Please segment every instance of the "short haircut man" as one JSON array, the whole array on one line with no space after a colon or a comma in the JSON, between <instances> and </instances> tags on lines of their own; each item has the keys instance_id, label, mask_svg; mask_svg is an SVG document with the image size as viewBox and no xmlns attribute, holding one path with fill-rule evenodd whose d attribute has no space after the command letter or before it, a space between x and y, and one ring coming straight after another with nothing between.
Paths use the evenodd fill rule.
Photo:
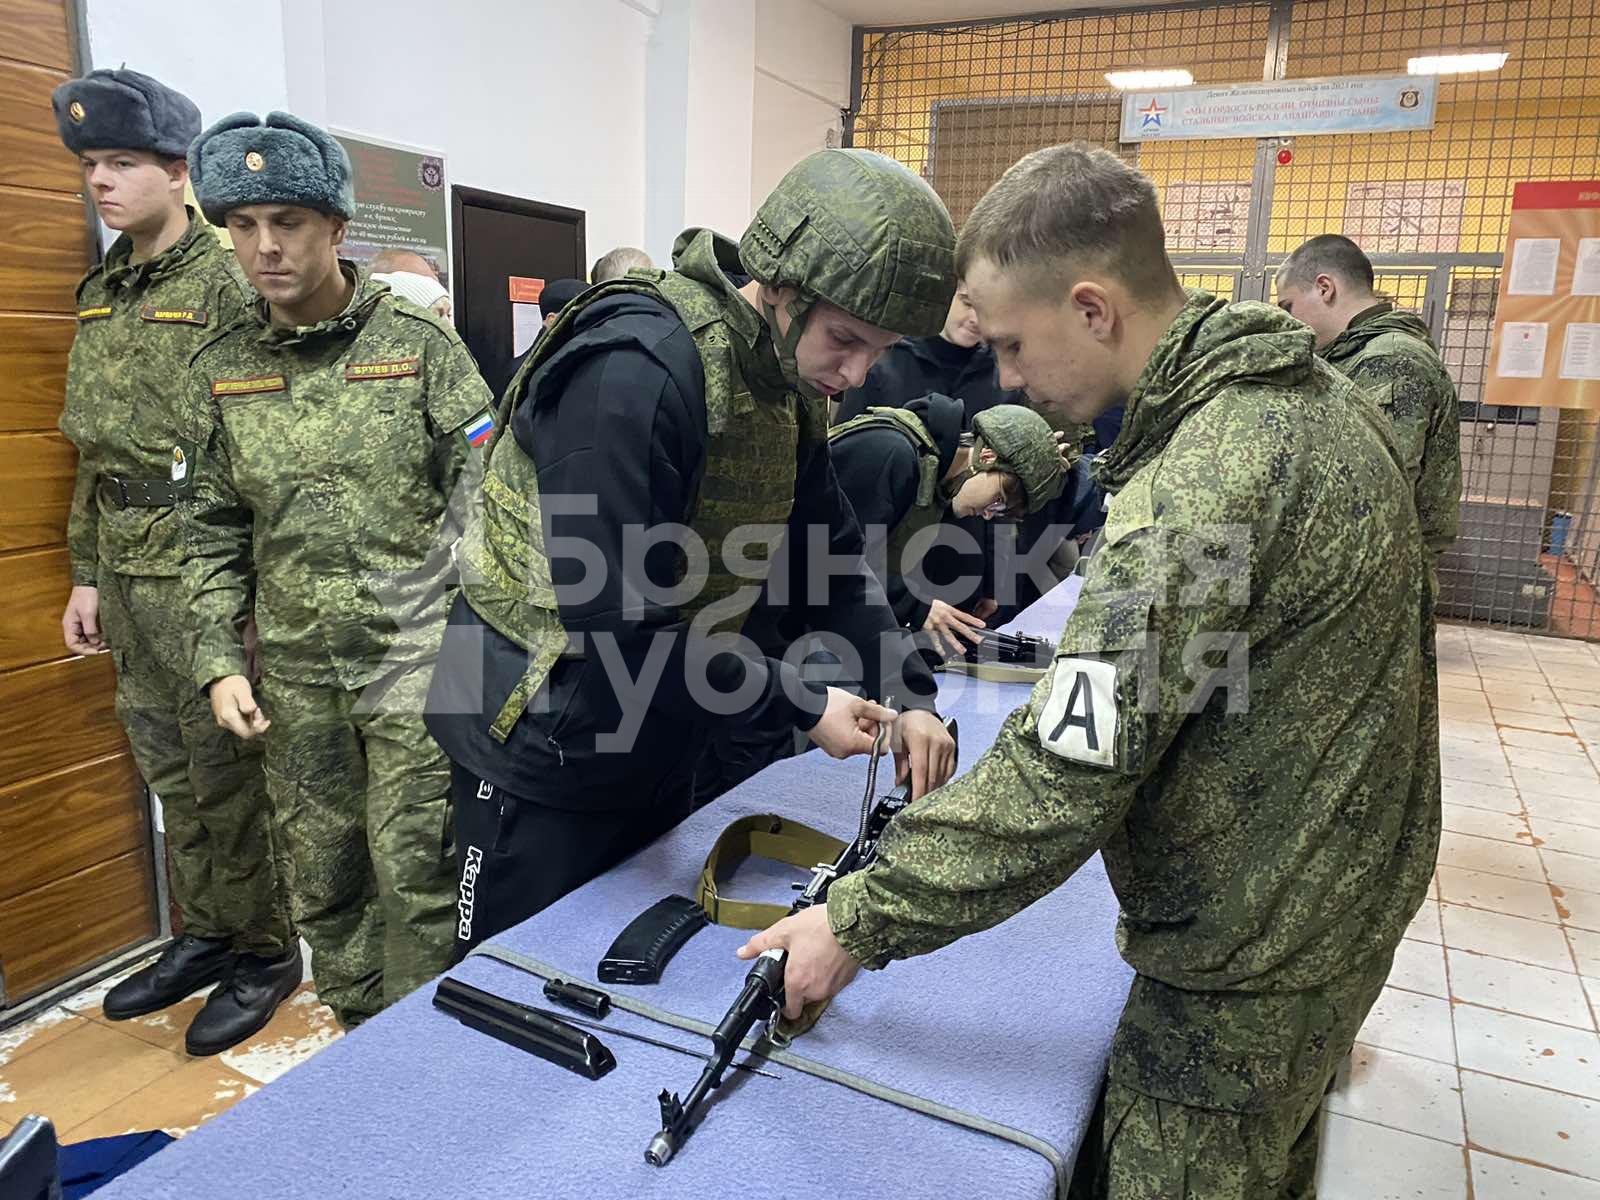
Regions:
<instances>
[{"instance_id":1,"label":"short haircut man","mask_svg":"<svg viewBox=\"0 0 1600 1200\"><path fill-rule=\"evenodd\" d=\"M1343 235L1323 234L1306 241L1277 269L1276 296L1279 306L1313 330L1318 356L1355 382L1388 415L1405 470L1412 483L1422 536L1434 561L1450 547L1458 533L1461 484L1458 398L1456 388L1435 346L1428 325L1414 313L1401 310L1375 291L1372 262L1356 243Z\"/></svg>"},{"instance_id":2,"label":"short haircut man","mask_svg":"<svg viewBox=\"0 0 1600 1200\"><path fill-rule=\"evenodd\" d=\"M414 250L403 248L384 248L368 264L369 271L374 274L383 274L401 272L420 275L432 278L435 282L439 281L438 272L430 260Z\"/></svg>"},{"instance_id":3,"label":"short haircut man","mask_svg":"<svg viewBox=\"0 0 1600 1200\"><path fill-rule=\"evenodd\" d=\"M591 271L590 283L597 284L624 277L630 271L636 269L651 269L654 265L647 253L642 250L631 247L619 247L606 254L596 261Z\"/></svg>"}]
</instances>

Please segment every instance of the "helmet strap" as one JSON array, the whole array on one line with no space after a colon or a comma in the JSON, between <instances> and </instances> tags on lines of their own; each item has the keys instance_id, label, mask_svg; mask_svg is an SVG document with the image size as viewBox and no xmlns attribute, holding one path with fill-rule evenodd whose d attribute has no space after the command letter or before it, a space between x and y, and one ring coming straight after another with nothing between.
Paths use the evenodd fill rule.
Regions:
<instances>
[{"instance_id":1,"label":"helmet strap","mask_svg":"<svg viewBox=\"0 0 1600 1200\"><path fill-rule=\"evenodd\" d=\"M824 396L801 378L797 363L797 349L817 300L815 295L798 287L794 296L785 307L790 320L788 332L780 336L777 310L775 306L762 299L761 310L770 329L774 347L785 380L797 391L809 400L821 400Z\"/></svg>"}]
</instances>

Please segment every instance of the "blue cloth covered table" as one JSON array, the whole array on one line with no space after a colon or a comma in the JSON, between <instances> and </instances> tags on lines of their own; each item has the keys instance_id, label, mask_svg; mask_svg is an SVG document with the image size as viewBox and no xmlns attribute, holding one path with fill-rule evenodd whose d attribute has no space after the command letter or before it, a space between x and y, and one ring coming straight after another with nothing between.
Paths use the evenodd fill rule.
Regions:
<instances>
[{"instance_id":1,"label":"blue cloth covered table","mask_svg":"<svg viewBox=\"0 0 1600 1200\"><path fill-rule=\"evenodd\" d=\"M860 975L791 1053L905 1095L924 1107L948 1107L1030 1135L1048 1154L780 1063L761 1064L780 1079L733 1071L676 1159L663 1170L646 1165L642 1150L659 1125L658 1091L687 1092L700 1070L691 1058L601 1033L619 1065L593 1083L464 1027L431 1007L430 984L99 1193L102 1200L181 1197L324 1198L738 1197L817 1194L844 1197L1046 1197L1057 1193L1090 1114L1131 976L1114 947L1115 902L1097 857L1068 883L1010 922L931 955ZM720 829L741 815L774 811L847 838L854 830L865 780L864 759L837 762L813 753L774 764L611 872L495 940L496 945L592 985L598 958L628 920L669 892L692 896L704 858ZM654 987L607 989L691 1020L715 1022L735 997L748 967L732 954L747 934L712 926L690 939ZM942 676L941 710L960 721L963 767L976 759L1029 687ZM473 956L449 974L524 1003L544 1004L539 977L498 961ZM1076 597L1071 580L1027 610L1011 628L1055 638ZM783 870L750 861L726 890L742 897L788 901ZM638 1014L614 1010L605 1023L704 1051L707 1039Z\"/></svg>"}]
</instances>

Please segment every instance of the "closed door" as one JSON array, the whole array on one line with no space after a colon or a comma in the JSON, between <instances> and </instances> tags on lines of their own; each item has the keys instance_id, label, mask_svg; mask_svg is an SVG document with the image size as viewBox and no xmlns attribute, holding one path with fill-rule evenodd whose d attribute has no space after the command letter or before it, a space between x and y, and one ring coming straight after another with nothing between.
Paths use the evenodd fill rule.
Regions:
<instances>
[{"instance_id":1,"label":"closed door","mask_svg":"<svg viewBox=\"0 0 1600 1200\"><path fill-rule=\"evenodd\" d=\"M513 291L513 280L586 279L585 244L585 215L582 211L464 187L452 188L452 209L457 327L496 398L501 395L526 347L515 340L519 320L525 335L537 323L538 315L530 290Z\"/></svg>"}]
</instances>

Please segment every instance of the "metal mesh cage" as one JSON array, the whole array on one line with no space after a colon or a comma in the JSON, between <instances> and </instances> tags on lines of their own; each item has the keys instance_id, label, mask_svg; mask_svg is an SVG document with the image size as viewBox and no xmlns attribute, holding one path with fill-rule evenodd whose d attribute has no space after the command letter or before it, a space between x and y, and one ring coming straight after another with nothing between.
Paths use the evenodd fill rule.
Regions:
<instances>
[{"instance_id":1,"label":"metal mesh cage","mask_svg":"<svg viewBox=\"0 0 1600 1200\"><path fill-rule=\"evenodd\" d=\"M846 133L852 144L890 153L924 175L960 221L1006 167L1032 149L1074 139L1109 147L1149 174L1160 190L1170 252L1183 282L1234 299L1272 299L1272 275L1283 258L1309 236L1336 231L1356 239L1374 260L1378 290L1426 321L1460 393L1463 487L1461 537L1440 568L1440 612L1467 620L1600 639L1600 411L1485 405L1483 397L1513 186L1520 181L1600 178L1600 12L1592 0L1274 0L1128 9L856 31L856 79ZM1307 137L1118 143L1121 97L1103 76L1116 68L1186 68L1199 84L1405 72L1411 55L1502 49L1510 56L1502 70L1440 78L1436 127L1425 132Z\"/></svg>"}]
</instances>

